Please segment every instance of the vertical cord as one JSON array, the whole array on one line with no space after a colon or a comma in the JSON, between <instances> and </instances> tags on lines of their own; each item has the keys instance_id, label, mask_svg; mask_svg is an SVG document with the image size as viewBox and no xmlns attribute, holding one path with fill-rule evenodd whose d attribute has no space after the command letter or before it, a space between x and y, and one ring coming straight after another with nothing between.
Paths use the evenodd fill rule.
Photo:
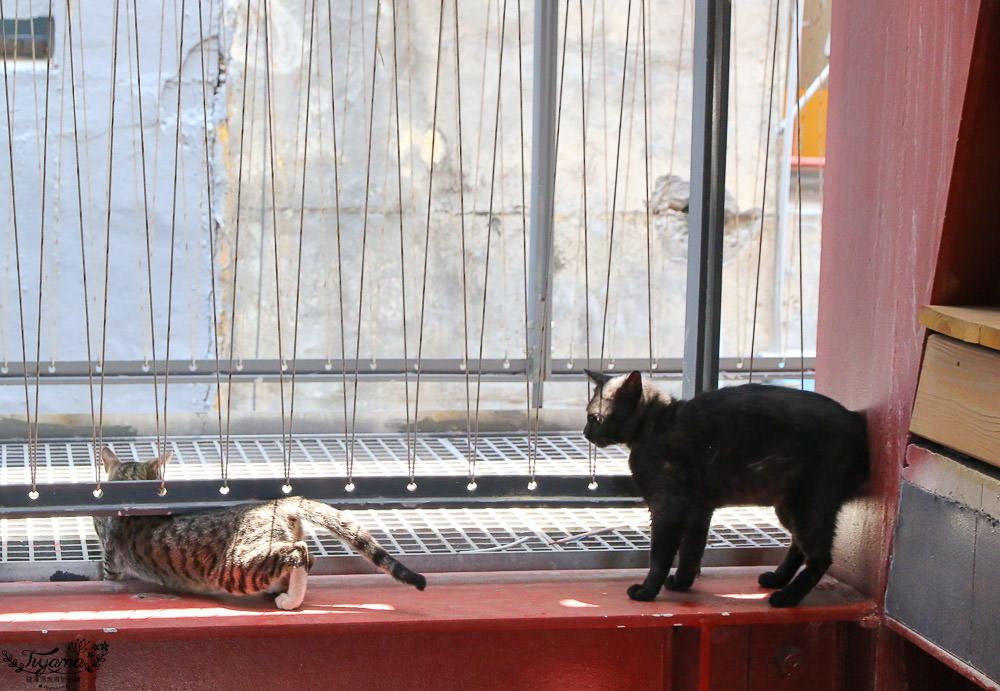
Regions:
<instances>
[{"instance_id":1,"label":"vertical cord","mask_svg":"<svg viewBox=\"0 0 1000 691\"><path fill-rule=\"evenodd\" d=\"M395 129L397 164L397 179L399 235L400 265L400 276L403 358L404 399L407 446L410 447L409 438L411 426L410 409L410 395L408 357L408 341L406 287L405 265L402 178L402 167L399 104L399 82L398 63L397 18L398 14L395 0L393 0L392 25L394 109L395 117ZM414 437L413 443L417 442Z\"/></svg>"},{"instance_id":2,"label":"vertical cord","mask_svg":"<svg viewBox=\"0 0 1000 691\"><path fill-rule=\"evenodd\" d=\"M531 394L530 387L532 373L537 375L536 381L541 382L545 374L545 354L541 349L545 342L545 335L548 325L547 320L542 319L539 328L537 360L538 368L532 371L526 366L526 395L529 418L528 441L528 468L529 480L527 487L530 492L537 489L536 471L540 405L535 404L533 420L531 414ZM553 167L552 186L554 190L557 176L557 167L563 97L565 82L565 70L567 50L569 3L567 0L567 9L564 14L563 35L559 74L559 83L556 110L555 135L553 145L553 160L557 163ZM528 343L527 246L525 242L524 252L525 260L525 330L526 344ZM548 275L543 279L542 295L548 295ZM586 180L586 154L584 149L584 158L583 175ZM525 354L527 360L528 350L526 345ZM520 45L520 21L519 24L519 47ZM520 17L520 5L518 11Z\"/></svg>"},{"instance_id":3,"label":"vertical cord","mask_svg":"<svg viewBox=\"0 0 1000 691\"><path fill-rule=\"evenodd\" d=\"M151 218L147 212L145 216L146 234L148 235L146 260L147 266L147 283L149 310L148 334L144 333L144 337L149 336L150 351L143 350L143 371L153 370L154 384L153 390L154 398L156 444L158 454L160 447L159 409L159 399L155 365L155 334L153 327L152 290L151 262L152 258L151 248L155 234L155 215ZM146 208L156 209L159 173L160 128L156 126L153 138L153 156L151 189L148 202L144 202ZM165 39L165 31L161 30L158 47L156 74L160 76L163 72L163 63ZM161 26L165 25L166 3L161 3L159 20ZM85 87L82 91L83 113L87 112ZM81 53L81 73L86 73L84 61ZM144 158L146 152L144 145L140 150ZM80 24L82 34L82 20ZM150 363L151 356L154 362Z\"/></svg>"},{"instance_id":4,"label":"vertical cord","mask_svg":"<svg viewBox=\"0 0 1000 691\"><path fill-rule=\"evenodd\" d=\"M582 185L583 189L582 220L584 259L584 296L590 296L589 267L588 218L587 213L588 205L587 188L587 139L586 135L587 121L586 115L587 111L586 104L584 46L584 34L583 1L579 0L580 21L579 25L580 33L580 66L581 88L582 156ZM591 367L590 310L589 299L585 298L585 354L588 368ZM588 471L590 478L589 486L596 483L596 459L597 451L595 445L587 444L588 458ZM584 379L586 389L589 395L589 378L585 374Z\"/></svg>"},{"instance_id":5,"label":"vertical cord","mask_svg":"<svg viewBox=\"0 0 1000 691\"><path fill-rule=\"evenodd\" d=\"M156 450L157 457L163 453L160 442L160 396L156 370L156 330L153 323L153 250L152 231L150 227L149 208L146 180L146 144L145 129L142 122L142 71L139 66L139 12L136 0L132 0L132 16L135 23L135 58L136 88L139 104L139 152L142 169L142 189L143 221L146 232L146 293L149 300L149 338L153 375L153 408L155 412ZM154 171L156 165L154 160Z\"/></svg>"},{"instance_id":6,"label":"vertical cord","mask_svg":"<svg viewBox=\"0 0 1000 691\"><path fill-rule=\"evenodd\" d=\"M677 66L675 76L675 86L673 102L673 115L671 129L671 134L670 157L668 167L668 173L673 174L673 169L678 119L678 110L680 86L680 77L682 69L682 64L684 52L684 45L688 0L681 0L681 11L680 34L678 48Z\"/></svg>"},{"instance_id":7,"label":"vertical cord","mask_svg":"<svg viewBox=\"0 0 1000 691\"><path fill-rule=\"evenodd\" d=\"M479 115L476 128L476 144L474 148L475 155L473 164L472 181L472 207L474 211L478 207L480 158L482 153L482 144L487 68L487 62L484 58L480 75L479 103L477 111ZM469 369L471 365L468 356L468 308L467 304L462 307L466 321L465 328L466 343L465 347L466 397L467 407L466 424L466 437L467 461L469 465L470 475L474 472L472 468L474 452L473 435L473 418L471 404L471 395ZM492 7L492 0L488 0L483 16L485 20L485 28L483 40L483 55L488 54L490 44ZM463 256L463 271L467 270Z\"/></svg>"},{"instance_id":8,"label":"vertical cord","mask_svg":"<svg viewBox=\"0 0 1000 691\"><path fill-rule=\"evenodd\" d=\"M435 153L437 136L437 122L441 60L442 54L444 11L444 0L441 0L440 6L434 93L432 122L428 188L428 195L425 230L420 316L418 334L417 371L415 390L415 400L413 430L413 442L408 451L408 466L409 480L407 491L416 491L415 472L417 459L416 452L417 431L419 420L419 404L426 292L433 188L433 180Z\"/></svg>"},{"instance_id":9,"label":"vertical cord","mask_svg":"<svg viewBox=\"0 0 1000 691\"><path fill-rule=\"evenodd\" d=\"M219 335L216 282L215 278L216 246L215 220L213 212L213 193L209 141L209 124L207 108L207 80L204 50L204 37L202 0L198 0L200 60L202 83L203 143L205 156L206 192L207 196L210 284L212 304L213 346L215 359L216 405L218 417L220 472L224 488L228 486L228 458L223 455L223 430L221 396L221 383L219 349Z\"/></svg>"},{"instance_id":10,"label":"vertical cord","mask_svg":"<svg viewBox=\"0 0 1000 691\"><path fill-rule=\"evenodd\" d=\"M103 416L106 344L107 338L107 327L110 236L114 130L114 122L116 87L119 16L119 0L115 0L114 11L114 25L112 35L112 63L110 88L108 162L107 191L107 210L105 222L104 271L102 324L101 350L99 367L100 379L98 423L98 447L103 448Z\"/></svg>"},{"instance_id":11,"label":"vertical cord","mask_svg":"<svg viewBox=\"0 0 1000 691\"><path fill-rule=\"evenodd\" d=\"M22 279L20 259L20 249L15 188L15 174L13 156L13 135L11 111L11 90L9 84L7 53L3 51L5 109L7 117L8 151L10 170L10 185L15 258L21 346L23 369L23 378L26 416L25 421L28 432L28 445L27 452L30 468L31 460L31 426L32 422L28 379L26 340L24 322ZM6 24L2 3L0 3L0 29L5 46L7 41ZM37 498L37 491L33 483L29 497Z\"/></svg>"},{"instance_id":12,"label":"vertical cord","mask_svg":"<svg viewBox=\"0 0 1000 691\"><path fill-rule=\"evenodd\" d=\"M180 163L181 100L182 72L184 56L184 33L186 9L186 0L181 0L181 16L178 37L177 90L174 153L174 165L169 258L166 341L164 363L163 436L163 449L160 454L167 453L169 446L167 426L168 393L172 316L174 270L178 183ZM158 493L161 497L166 494L165 479L166 464L161 464L161 483Z\"/></svg>"},{"instance_id":13,"label":"vertical cord","mask_svg":"<svg viewBox=\"0 0 1000 691\"><path fill-rule=\"evenodd\" d=\"M268 129L270 121L269 85L262 97L262 107L267 113L260 138L260 188L258 245L259 249L256 277L254 343L253 358L259 358L261 350L262 322L264 311L262 306L264 289L263 284L265 264L264 257L264 247L267 224L265 222L268 182L267 168L268 164ZM268 20L263 3L260 3L255 13L258 24L258 40L255 49L255 61L258 71L261 64L269 64L269 60L264 52L265 42L260 39ZM252 95L251 108L250 136L251 148L249 165L251 170L255 170L253 157L254 129L257 123L256 115L258 91L255 83ZM252 410L257 411L257 401L258 385L255 381L252 387ZM284 438L284 427L281 431L282 443ZM279 363L283 365L283 361L279 356ZM239 364L244 360L240 357Z\"/></svg>"},{"instance_id":14,"label":"vertical cord","mask_svg":"<svg viewBox=\"0 0 1000 691\"><path fill-rule=\"evenodd\" d=\"M234 230L233 271L231 293L228 364L227 369L227 389L225 435L222 465L222 485L219 493L228 494L228 471L231 440L230 430L232 397L232 379L234 366L234 346L236 338L235 324L238 269L239 264L240 224L242 203L244 148L246 133L247 78L249 70L248 60L251 7L250 0L246 2L246 20L242 83L239 152L238 161Z\"/></svg>"},{"instance_id":15,"label":"vertical cord","mask_svg":"<svg viewBox=\"0 0 1000 691\"><path fill-rule=\"evenodd\" d=\"M764 127L765 117L770 111L771 104L768 98L768 77L765 63L762 70L760 92L760 110L757 128L758 135ZM766 143L763 137L758 136L756 154L754 166L754 179L752 187L752 194L756 196L761 173L762 145ZM743 357L745 352L744 345L746 338L744 334L738 355L737 367L741 369L744 365ZM771 29L777 30L777 26L769 22L767 28L766 45L772 42ZM743 302L743 310L746 314L751 312L748 302L751 296L748 289ZM751 262L747 261L746 274L746 280L749 284L750 271L752 267ZM769 0L767 16L770 16L775 0ZM761 214L765 213L762 206ZM741 322L746 320L741 316Z\"/></svg>"},{"instance_id":16,"label":"vertical cord","mask_svg":"<svg viewBox=\"0 0 1000 691\"><path fill-rule=\"evenodd\" d=\"M801 163L802 152L801 125L801 105L799 101L801 90L801 53L800 42L801 20L799 15L800 11L800 0L795 0L795 20L794 24L796 69L796 106L795 127L797 139L797 148L799 160L796 170L798 200L797 226L798 248L798 278L799 300L800 368L800 388L805 389L804 301L803 286L803 265L802 192Z\"/></svg>"},{"instance_id":17,"label":"vertical cord","mask_svg":"<svg viewBox=\"0 0 1000 691\"><path fill-rule=\"evenodd\" d=\"M472 453L472 427L469 358L468 281L467 270L463 156L461 79L458 0L453 3L454 11L456 94L456 125L457 129L459 211L460 235L462 301L463 321L463 368L465 384L466 416L466 452L469 471L469 480L468 487L470 491L476 489L474 460Z\"/></svg>"},{"instance_id":18,"label":"vertical cord","mask_svg":"<svg viewBox=\"0 0 1000 691\"><path fill-rule=\"evenodd\" d=\"M740 119L739 90L740 78L738 70L739 62L738 56L740 43L738 29L737 13L735 9L731 11L730 48L730 70L729 83L737 88L729 88L732 103L726 122L732 122L734 136L726 141L736 142L732 147L733 159L732 167L728 162L729 143L727 143L727 158L726 169L727 179L731 175L733 179L733 196L736 201L738 214L741 202L740 170L741 172L739 127ZM741 261L736 261L732 271L735 275L735 300L737 307L737 316L735 323L736 354L737 358L736 367L742 369L741 355L745 338L745 321L739 313L738 306L744 302L747 291Z\"/></svg>"},{"instance_id":19,"label":"vertical cord","mask_svg":"<svg viewBox=\"0 0 1000 691\"><path fill-rule=\"evenodd\" d=\"M89 295L86 265L86 246L83 216L81 171L76 93L75 68L70 0L66 0L67 33L70 74L70 87L74 137L74 146L78 203L77 207L79 226L84 315L85 321L85 335L88 369L89 397L92 432L92 462L94 466L96 486L94 492L96 497L101 497L101 470L100 451L97 446L97 428L93 386L94 382L89 307Z\"/></svg>"},{"instance_id":20,"label":"vertical cord","mask_svg":"<svg viewBox=\"0 0 1000 691\"><path fill-rule=\"evenodd\" d=\"M351 434L348 447L348 465L353 470L354 454L356 439L357 398L360 362L360 341L363 310L364 285L368 228L369 190L370 186L373 118L369 117L366 161L364 205L362 224L361 259L360 266L357 328L355 342L355 366L353 380L352 410L350 430ZM376 5L376 14L373 47L372 70L372 86L369 103L370 110L374 110L375 84L375 75L379 59L378 38L379 20L381 16L381 5L379 1ZM351 472L347 483L352 484Z\"/></svg>"},{"instance_id":21,"label":"vertical cord","mask_svg":"<svg viewBox=\"0 0 1000 691\"><path fill-rule=\"evenodd\" d=\"M56 233L53 244L53 262L49 271L49 276L46 280L52 284L52 289L47 293L48 311L50 315L51 342L47 344L49 349L47 368L49 372L55 372L60 340L60 334L57 316L59 301L59 294L61 255L59 249L62 230L61 213L62 201L63 151L64 139L61 135L65 130L65 120L66 72L61 70L59 89L58 146L56 153L55 192L56 197L53 209L53 217ZM68 51L68 33L63 33L61 51L64 56Z\"/></svg>"},{"instance_id":22,"label":"vertical cord","mask_svg":"<svg viewBox=\"0 0 1000 691\"><path fill-rule=\"evenodd\" d=\"M762 257L764 223L766 203L767 179L772 121L776 58L778 38L778 19L780 15L780 0L775 3L775 28L772 49L770 88L768 92L768 111L767 126L765 138L765 147L760 226L754 296L754 305L751 329L751 340L748 371L748 382L752 381L754 369L754 357L756 330L757 313Z\"/></svg>"},{"instance_id":23,"label":"vertical cord","mask_svg":"<svg viewBox=\"0 0 1000 691\"><path fill-rule=\"evenodd\" d=\"M276 304L275 304L278 353L279 392L281 415L282 458L285 474L288 475L290 462L290 450L286 441L287 422L285 408L285 396L284 371L286 366L283 353L283 342L281 324L281 301L278 236L276 204L275 173L274 129L271 86L271 64L269 18L267 7L267 0L263 1L265 73L265 96L267 116L267 131L266 135L267 151L270 167L269 179L272 203L271 212ZM287 481L281 488L284 493L290 493L291 488Z\"/></svg>"},{"instance_id":24,"label":"vertical cord","mask_svg":"<svg viewBox=\"0 0 1000 691\"><path fill-rule=\"evenodd\" d=\"M627 129L623 127L622 131L628 134L626 138L625 163L623 167L616 161L616 178L619 167L624 170L620 198L627 201L630 187L632 154L633 150L633 138L635 106L639 80L638 75L638 68L634 66L632 81L629 96L629 125ZM608 353L609 369L615 369L615 359L616 341L618 337L618 321L621 314L620 306L622 290L615 293L615 299L609 311L611 321L607 329L609 337ZM621 215L620 221L622 225L621 234L626 232L625 223L627 219L628 212L626 208L627 204L623 203L620 209L613 203L611 211ZM614 272L612 282L616 286L621 285L623 278L623 262L614 263ZM638 65L640 58L640 43L637 39L634 44L632 59L633 65Z\"/></svg>"},{"instance_id":25,"label":"vertical cord","mask_svg":"<svg viewBox=\"0 0 1000 691\"><path fill-rule=\"evenodd\" d=\"M504 0L501 16L500 39L500 47L498 61L497 94L493 139L493 150L491 170L490 193L487 217L487 227L486 248L484 262L484 271L483 294L480 335L479 340L479 360L476 391L473 445L473 458L478 456L480 399L483 368L483 353L486 318L491 239L492 234L497 152L501 103L501 88L506 20L507 1Z\"/></svg>"},{"instance_id":26,"label":"vertical cord","mask_svg":"<svg viewBox=\"0 0 1000 691\"><path fill-rule=\"evenodd\" d=\"M284 487L290 487L292 431L294 412L298 330L304 230L305 198L310 112L309 108L312 83L312 69L316 0L312 0L309 31L306 94L305 99L306 105L303 138L302 178L300 188L300 216L296 273L296 282L291 371L291 384L288 429L288 439L284 461L285 483Z\"/></svg>"},{"instance_id":27,"label":"vertical cord","mask_svg":"<svg viewBox=\"0 0 1000 691\"><path fill-rule=\"evenodd\" d=\"M335 207L338 295L340 322L341 366L341 379L343 394L344 436L346 469L346 481L345 490L349 492L354 490L353 475L353 455L346 453L349 434L348 419L346 356L346 344L344 322L343 275L341 234L340 190L337 135L336 124L336 96L333 55L332 0L327 0L328 20L328 37L330 48L329 60L331 87L331 109L333 144L334 185Z\"/></svg>"},{"instance_id":28,"label":"vertical cord","mask_svg":"<svg viewBox=\"0 0 1000 691\"><path fill-rule=\"evenodd\" d=\"M565 80L566 52L568 32L568 16L569 0L567 0L567 10L564 15L562 52L560 61L559 84L556 109L555 136L553 144L553 160L557 162L559 145L563 95ZM533 492L538 487L536 476L538 435L540 412L540 405L535 404L533 419L529 416L529 432L528 465L529 481L526 488ZM536 381L541 382L545 375L545 366L546 354L540 349L545 343L545 335L551 319L543 319L539 325L538 335L537 370L526 373L526 394L529 400L530 410L530 376L536 374ZM543 278L541 294L546 297L548 293L549 278L547 274ZM552 185L555 190L558 164L553 166ZM525 319L526 341L528 324L527 297L525 303ZM519 24L519 46L520 44L520 22ZM525 272L527 275L527 266L525 262ZM528 250L525 246L525 257ZM586 173L584 164L584 178Z\"/></svg>"},{"instance_id":29,"label":"vertical cord","mask_svg":"<svg viewBox=\"0 0 1000 691\"><path fill-rule=\"evenodd\" d=\"M625 45L623 53L622 84L619 108L615 169L612 191L612 203L610 213L609 244L605 289L600 356L601 367L603 370L604 362L605 344L610 291L610 285L613 250L619 169L626 79L631 15L632 0L629 0L627 12L625 38Z\"/></svg>"},{"instance_id":30,"label":"vertical cord","mask_svg":"<svg viewBox=\"0 0 1000 691\"><path fill-rule=\"evenodd\" d=\"M531 371L527 365L529 348L528 309L529 300L528 283L528 223L527 214L528 204L525 181L527 169L524 153L525 143L523 88L524 81L523 70L523 41L520 19L517 23L518 31L518 69L519 135L521 208L523 277L524 324L525 387L526 395L526 420L528 424L528 437L527 448L529 464L529 483L536 482L536 458L533 454L537 446L537 425L533 431L531 423ZM521 1L517 0L517 17L521 17Z\"/></svg>"},{"instance_id":31,"label":"vertical cord","mask_svg":"<svg viewBox=\"0 0 1000 691\"><path fill-rule=\"evenodd\" d=\"M649 347L649 368L651 376L655 369L654 350L653 301L652 278L652 242L650 208L650 156L651 142L649 134L648 117L648 94L647 81L648 77L647 34L646 30L647 22L647 6L645 0L641 0L640 6L641 18L640 30L642 47L643 123L644 147L645 193L646 202L645 207L646 250L647 308Z\"/></svg>"},{"instance_id":32,"label":"vertical cord","mask_svg":"<svg viewBox=\"0 0 1000 691\"><path fill-rule=\"evenodd\" d=\"M410 379L408 333L406 326L406 254L404 250L403 213L403 157L399 129L399 47L397 33L397 15L396 0L392 2L392 79L394 99L392 99L396 117L396 189L399 199L399 284L400 296L403 306L401 310L403 322L403 399L406 410L406 446L410 449ZM416 445L416 433L412 442ZM412 473L409 482L413 482ZM421 376L418 370L417 377Z\"/></svg>"},{"instance_id":33,"label":"vertical cord","mask_svg":"<svg viewBox=\"0 0 1000 691\"><path fill-rule=\"evenodd\" d=\"M29 464L32 495L37 496L36 478L37 474L39 401L40 395L40 356L43 298L45 226L48 138L50 77L51 73L50 62L47 60L44 101L42 155L39 250L38 303L37 316L35 374L34 418L29 443ZM52 17L51 7L52 2L49 0L47 16ZM33 29L34 24L33 19L30 24ZM34 48L34 39L31 44Z\"/></svg>"},{"instance_id":34,"label":"vertical cord","mask_svg":"<svg viewBox=\"0 0 1000 691\"><path fill-rule=\"evenodd\" d=\"M142 117L142 95L139 41L137 0L133 0L133 9L132 13L135 33L136 69L140 147L140 155L143 201L146 254L147 282L147 293L149 305L149 321L153 382L156 444L158 456L165 452L161 447L158 384L154 320L154 309L152 287L152 236L150 224L150 206L148 202L144 128Z\"/></svg>"}]
</instances>

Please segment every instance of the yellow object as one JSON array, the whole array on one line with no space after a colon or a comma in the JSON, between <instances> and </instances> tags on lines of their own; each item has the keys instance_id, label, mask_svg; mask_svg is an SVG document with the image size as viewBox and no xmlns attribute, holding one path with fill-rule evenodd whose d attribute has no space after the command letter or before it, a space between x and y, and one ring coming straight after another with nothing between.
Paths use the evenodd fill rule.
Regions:
<instances>
[{"instance_id":1,"label":"yellow object","mask_svg":"<svg viewBox=\"0 0 1000 691\"><path fill-rule=\"evenodd\" d=\"M801 134L802 156L806 158L825 158L828 100L828 89L823 88L818 90L807 103L803 106L800 118L801 124ZM793 156L798 156L799 137L797 135L793 141ZM804 89L799 92L800 99L805 92Z\"/></svg>"}]
</instances>

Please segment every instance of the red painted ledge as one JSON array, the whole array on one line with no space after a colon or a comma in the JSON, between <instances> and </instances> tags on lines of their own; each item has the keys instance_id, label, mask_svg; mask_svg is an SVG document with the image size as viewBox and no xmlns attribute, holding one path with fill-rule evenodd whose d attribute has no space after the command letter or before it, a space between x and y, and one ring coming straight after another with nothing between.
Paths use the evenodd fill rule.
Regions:
<instances>
[{"instance_id":1,"label":"red painted ledge","mask_svg":"<svg viewBox=\"0 0 1000 691\"><path fill-rule=\"evenodd\" d=\"M655 602L641 603L628 600L625 589L645 574L638 570L613 570L429 574L427 589L422 593L380 575L311 577L305 600L300 610L289 612L274 609L272 598L173 594L140 582L0 583L0 642L51 640L54 644L80 636L118 640L141 640L392 631L396 633L471 630L566 629L683 626L713 628L717 626L825 621L862 621L876 615L876 605L845 584L826 577L798 608L772 609L765 600L769 592L756 585L759 568L731 567L706 569L689 593L663 592Z\"/></svg>"},{"instance_id":2,"label":"red painted ledge","mask_svg":"<svg viewBox=\"0 0 1000 691\"><path fill-rule=\"evenodd\" d=\"M1000 685L971 665L914 631L904 624L887 616L884 621L888 628L936 659L987 691L1000 691Z\"/></svg>"}]
</instances>

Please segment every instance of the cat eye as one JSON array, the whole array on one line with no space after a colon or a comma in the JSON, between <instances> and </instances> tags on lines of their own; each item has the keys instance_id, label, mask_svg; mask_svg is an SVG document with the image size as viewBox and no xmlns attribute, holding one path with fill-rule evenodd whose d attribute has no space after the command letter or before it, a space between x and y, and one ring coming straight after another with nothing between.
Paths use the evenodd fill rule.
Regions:
<instances>
[{"instance_id":1,"label":"cat eye","mask_svg":"<svg viewBox=\"0 0 1000 691\"><path fill-rule=\"evenodd\" d=\"M588 419L591 423L599 425L604 424L606 417L602 415L598 414L588 414Z\"/></svg>"}]
</instances>

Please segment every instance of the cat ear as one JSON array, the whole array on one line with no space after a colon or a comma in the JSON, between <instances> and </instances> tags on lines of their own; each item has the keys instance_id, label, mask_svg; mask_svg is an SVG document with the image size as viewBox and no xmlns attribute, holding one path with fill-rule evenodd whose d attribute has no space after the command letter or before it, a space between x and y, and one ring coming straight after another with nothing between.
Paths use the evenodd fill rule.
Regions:
<instances>
[{"instance_id":1,"label":"cat ear","mask_svg":"<svg viewBox=\"0 0 1000 691\"><path fill-rule=\"evenodd\" d=\"M637 397L641 395L643 385L640 371L632 371L618 389L618 395L631 396Z\"/></svg>"},{"instance_id":2,"label":"cat ear","mask_svg":"<svg viewBox=\"0 0 1000 691\"><path fill-rule=\"evenodd\" d=\"M148 462L149 466L154 469L156 477L162 477L163 469L170 460L174 452L170 451Z\"/></svg>"},{"instance_id":3,"label":"cat ear","mask_svg":"<svg viewBox=\"0 0 1000 691\"><path fill-rule=\"evenodd\" d=\"M599 386L603 386L611 377L611 376L603 373L594 371L585 368L583 370L594 383Z\"/></svg>"},{"instance_id":4,"label":"cat ear","mask_svg":"<svg viewBox=\"0 0 1000 691\"><path fill-rule=\"evenodd\" d=\"M120 461L110 448L104 446L101 451L101 456L105 469L106 473L110 474L113 467L120 463Z\"/></svg>"}]
</instances>

